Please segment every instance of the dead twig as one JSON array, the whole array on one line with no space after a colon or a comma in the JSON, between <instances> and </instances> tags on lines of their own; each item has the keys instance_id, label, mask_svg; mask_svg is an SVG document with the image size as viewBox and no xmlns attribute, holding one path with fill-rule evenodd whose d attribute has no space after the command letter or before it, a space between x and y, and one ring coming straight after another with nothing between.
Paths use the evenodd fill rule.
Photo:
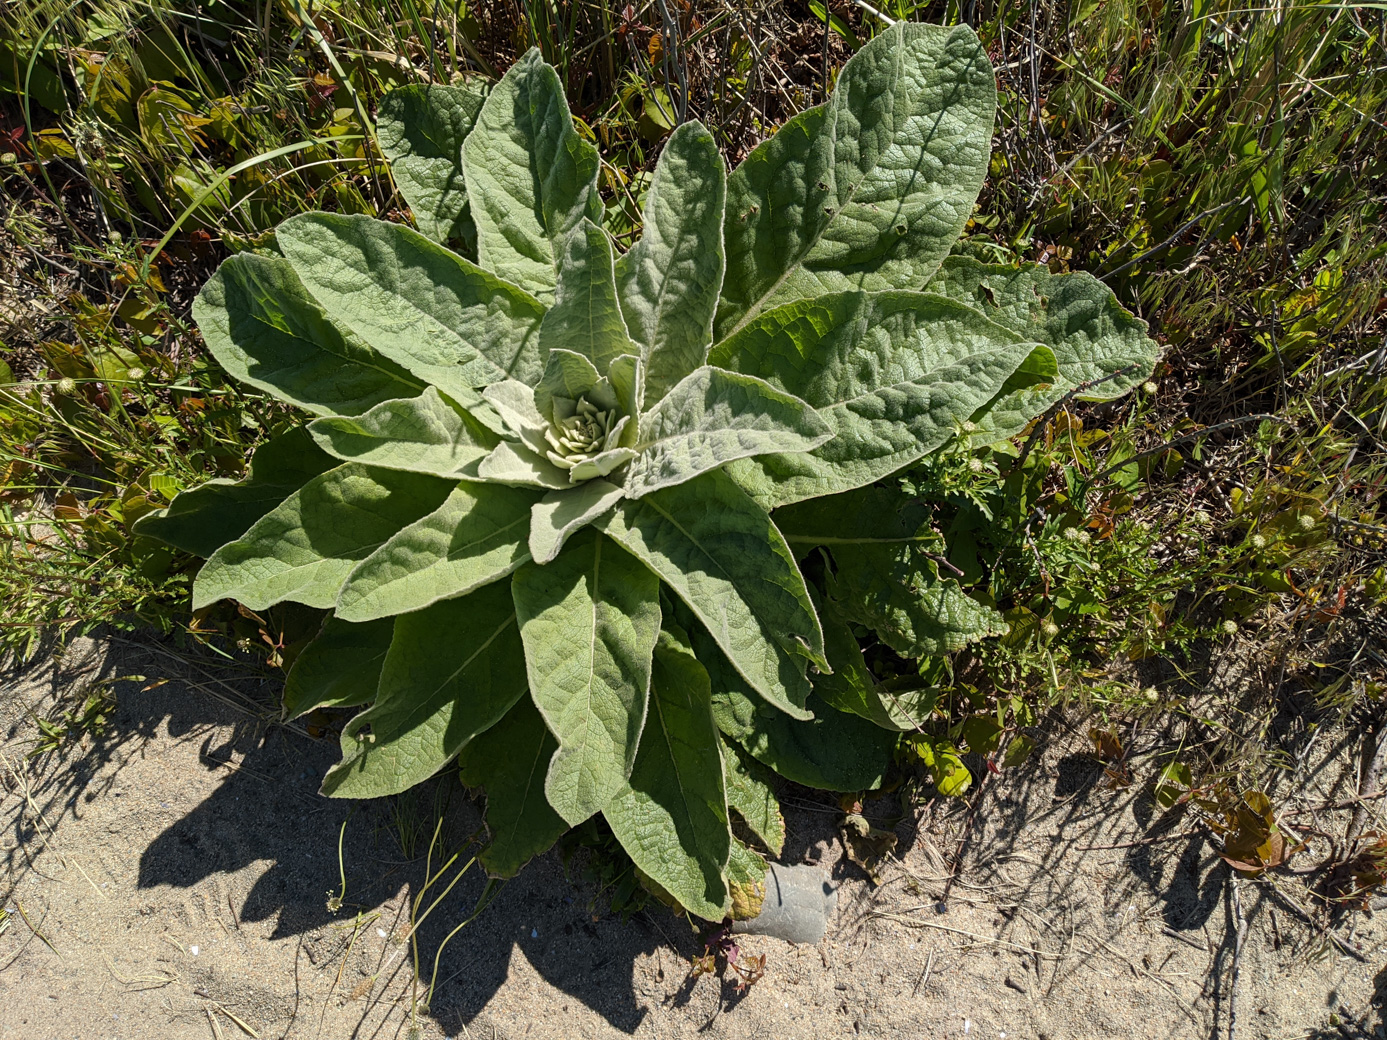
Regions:
<instances>
[{"instance_id":1,"label":"dead twig","mask_svg":"<svg viewBox=\"0 0 1387 1040\"><path fill-rule=\"evenodd\" d=\"M928 982L931 973L936 950L931 949L923 972L912 991L912 997L918 994L920 988Z\"/></svg>"},{"instance_id":2,"label":"dead twig","mask_svg":"<svg viewBox=\"0 0 1387 1040\"><path fill-rule=\"evenodd\" d=\"M1235 1040L1238 989L1240 977L1241 960L1246 930L1246 921L1241 898L1241 887L1236 875L1230 876L1231 895L1236 925L1236 932L1230 985L1228 1023L1228 1040Z\"/></svg>"},{"instance_id":3,"label":"dead twig","mask_svg":"<svg viewBox=\"0 0 1387 1040\"><path fill-rule=\"evenodd\" d=\"M885 912L872 912L869 916L881 919L893 920L911 927L922 927L934 929L958 935L975 941L999 945L1040 958L1058 959L1060 955L1043 951L995 937L988 936L932 922L910 918L897 914Z\"/></svg>"},{"instance_id":4,"label":"dead twig","mask_svg":"<svg viewBox=\"0 0 1387 1040\"><path fill-rule=\"evenodd\" d=\"M1201 832L1197 827L1174 834L1157 836L1127 842L1112 844L1081 846L1076 847L1075 851L1094 851L1126 849L1180 840L1197 835Z\"/></svg>"},{"instance_id":5,"label":"dead twig","mask_svg":"<svg viewBox=\"0 0 1387 1040\"><path fill-rule=\"evenodd\" d=\"M1387 724L1380 727L1374 752L1363 774L1359 792L1359 803L1356 807L1346 835L1346 844L1349 856L1355 853L1358 840L1367 821L1368 810L1366 799L1377 796L1381 772L1387 757Z\"/></svg>"}]
</instances>

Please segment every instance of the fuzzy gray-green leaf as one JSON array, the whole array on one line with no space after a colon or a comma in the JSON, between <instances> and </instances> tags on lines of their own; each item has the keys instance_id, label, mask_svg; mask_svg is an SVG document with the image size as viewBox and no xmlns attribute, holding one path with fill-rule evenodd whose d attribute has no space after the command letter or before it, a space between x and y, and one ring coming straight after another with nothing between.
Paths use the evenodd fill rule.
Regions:
<instances>
[{"instance_id":1,"label":"fuzzy gray-green leaf","mask_svg":"<svg viewBox=\"0 0 1387 1040\"><path fill-rule=\"evenodd\" d=\"M708 675L683 639L662 631L655 652L649 716L629 782L623 783L602 813L633 862L691 912L710 921L722 920L729 898L723 876L730 852L730 835L722 771L719 766L719 737L712 718Z\"/></svg>"},{"instance_id":2,"label":"fuzzy gray-green leaf","mask_svg":"<svg viewBox=\"0 0 1387 1040\"><path fill-rule=\"evenodd\" d=\"M630 497L638 498L660 488L679 484L733 460L769 453L799 453L818 447L834 434L826 422L804 402L755 377L703 366L688 375L640 419L640 454L630 463L624 484Z\"/></svg>"},{"instance_id":3,"label":"fuzzy gray-green leaf","mask_svg":"<svg viewBox=\"0 0 1387 1040\"><path fill-rule=\"evenodd\" d=\"M973 418L980 431L972 436L975 442L1012 436L1068 393L1089 384L1076 395L1079 400L1108 400L1125 394L1148 377L1159 355L1159 346L1148 336L1146 324L1126 311L1103 283L1084 271L1054 276L1045 265L1010 266L986 265L966 256L949 256L926 289L968 304L1026 339L1043 343L1053 350L1058 372L1046 385L1021 388L1002 395Z\"/></svg>"},{"instance_id":4,"label":"fuzzy gray-green leaf","mask_svg":"<svg viewBox=\"0 0 1387 1040\"><path fill-rule=\"evenodd\" d=\"M529 534L529 552L536 563L545 564L555 559L568 538L604 514L625 496L622 489L598 477L572 488L551 492L533 506Z\"/></svg>"},{"instance_id":5,"label":"fuzzy gray-green leaf","mask_svg":"<svg viewBox=\"0 0 1387 1040\"><path fill-rule=\"evenodd\" d=\"M461 156L463 142L473 127L488 91L476 80L454 86L439 84L410 84L391 91L381 99L377 119L377 136L397 187L409 205L419 232L442 245L454 238L475 252L477 231L470 216Z\"/></svg>"},{"instance_id":6,"label":"fuzzy gray-green leaf","mask_svg":"<svg viewBox=\"0 0 1387 1040\"><path fill-rule=\"evenodd\" d=\"M630 774L645 720L652 654L661 621L657 577L613 541L590 529L569 543L555 561L545 566L530 563L516 572L512 583L533 699L559 743L546 780L546 795L556 811L575 827L603 807Z\"/></svg>"},{"instance_id":7,"label":"fuzzy gray-green leaf","mask_svg":"<svg viewBox=\"0 0 1387 1040\"><path fill-rule=\"evenodd\" d=\"M524 697L480 740L469 741L459 754L460 777L465 785L486 788L486 822L491 841L478 858L491 877L514 877L528 860L548 849L569 827L547 802L543 787L549 763L558 746L532 702Z\"/></svg>"},{"instance_id":8,"label":"fuzzy gray-green leaf","mask_svg":"<svg viewBox=\"0 0 1387 1040\"><path fill-rule=\"evenodd\" d=\"M193 586L193 606L195 610L223 598L234 599L255 611L286 600L318 608L330 608L353 567L401 529L440 506L453 487L453 482L423 475L372 468L350 463L317 476L254 524L242 537L218 549L198 573Z\"/></svg>"},{"instance_id":9,"label":"fuzzy gray-green leaf","mask_svg":"<svg viewBox=\"0 0 1387 1040\"><path fill-rule=\"evenodd\" d=\"M557 260L561 245L585 217L600 221L602 203L595 187L600 163L597 150L575 132L561 83L554 69L543 61L538 50L533 48L514 64L488 96L475 127L464 143L463 156L473 217L478 231L479 264L549 303L557 283Z\"/></svg>"},{"instance_id":10,"label":"fuzzy gray-green leaf","mask_svg":"<svg viewBox=\"0 0 1387 1040\"><path fill-rule=\"evenodd\" d=\"M435 774L472 739L495 724L525 694L526 684L516 618L507 587L501 583L464 598L443 602L426 610L401 616L395 621L394 636L383 665L375 704L349 722L341 734L343 760L326 775L322 791L334 797L372 798L399 793Z\"/></svg>"},{"instance_id":11,"label":"fuzzy gray-green leaf","mask_svg":"<svg viewBox=\"0 0 1387 1040\"><path fill-rule=\"evenodd\" d=\"M493 484L461 482L437 509L397 532L352 570L339 594L336 613L346 620L361 621L414 611L444 599L458 597L505 577L530 559L527 544L531 508L537 497L534 491Z\"/></svg>"},{"instance_id":12,"label":"fuzzy gray-green leaf","mask_svg":"<svg viewBox=\"0 0 1387 1040\"><path fill-rule=\"evenodd\" d=\"M298 653L286 674L282 700L285 719L293 719L317 708L328 707L351 707L368 703L375 699L382 666L393 636L394 618L386 618L362 624L350 623L329 614L317 636Z\"/></svg>"},{"instance_id":13,"label":"fuzzy gray-green leaf","mask_svg":"<svg viewBox=\"0 0 1387 1040\"><path fill-rule=\"evenodd\" d=\"M543 308L535 298L408 228L361 215L307 213L287 220L277 229L276 239L310 293L370 346L465 406L477 401L476 389L508 377L531 381L544 369L538 334Z\"/></svg>"},{"instance_id":14,"label":"fuzzy gray-green leaf","mask_svg":"<svg viewBox=\"0 0 1387 1040\"><path fill-rule=\"evenodd\" d=\"M475 472L476 464L498 444L498 437L469 414L453 405L431 386L419 397L383 402L359 417L326 417L313 421L307 429L321 449L340 459L390 469L403 470L459 479Z\"/></svg>"},{"instance_id":15,"label":"fuzzy gray-green leaf","mask_svg":"<svg viewBox=\"0 0 1387 1040\"><path fill-rule=\"evenodd\" d=\"M240 481L214 479L177 494L168 508L141 517L134 525L135 534L153 538L202 558L210 557L219 547L240 537L258 520L310 480L338 463L316 446L302 426L267 441L254 451L247 476Z\"/></svg>"},{"instance_id":16,"label":"fuzzy gray-green leaf","mask_svg":"<svg viewBox=\"0 0 1387 1040\"><path fill-rule=\"evenodd\" d=\"M568 472L552 464L548 459L521 443L502 441L491 453L478 464L477 473L481 481L514 486L553 489L566 489L572 486Z\"/></svg>"},{"instance_id":17,"label":"fuzzy gray-green leaf","mask_svg":"<svg viewBox=\"0 0 1387 1040\"><path fill-rule=\"evenodd\" d=\"M836 568L827 579L827 595L843 618L873 629L884 642L903 656L914 657L956 652L975 639L1006 633L1007 627L1000 614L967 596L955 581L940 578L931 551L938 539L928 523L928 511L910 496L881 487L868 487L778 510L775 517L796 549L823 546L831 553Z\"/></svg>"},{"instance_id":18,"label":"fuzzy gray-green leaf","mask_svg":"<svg viewBox=\"0 0 1387 1040\"><path fill-rule=\"evenodd\" d=\"M810 661L825 667L822 632L796 561L768 514L718 469L684 483L649 494L636 502L628 500L598 521L598 525L659 575L705 625L750 685L777 708L798 718L810 717L803 705L811 687L805 673Z\"/></svg>"},{"instance_id":19,"label":"fuzzy gray-green leaf","mask_svg":"<svg viewBox=\"0 0 1387 1040\"><path fill-rule=\"evenodd\" d=\"M953 244L971 212L987 170L995 109L995 75L980 42L968 26L945 27L901 22L882 32L845 65L829 103L799 114L750 154L729 178L725 229L728 265L717 320L717 339L724 338L762 313L791 300L847 289L917 289L929 279Z\"/></svg>"},{"instance_id":20,"label":"fuzzy gray-green leaf","mask_svg":"<svg viewBox=\"0 0 1387 1040\"><path fill-rule=\"evenodd\" d=\"M773 788L774 774L737 745L724 740L722 751L728 804L742 819L771 855L778 857L782 853L785 837L785 822Z\"/></svg>"},{"instance_id":21,"label":"fuzzy gray-green leaf","mask_svg":"<svg viewBox=\"0 0 1387 1040\"><path fill-rule=\"evenodd\" d=\"M644 201L642 238L615 264L621 309L631 337L640 347L646 370L645 407L651 407L685 376L703 364L712 341L712 326L725 266L722 231L726 192L726 168L712 136L700 122L685 122L666 140Z\"/></svg>"},{"instance_id":22,"label":"fuzzy gray-green leaf","mask_svg":"<svg viewBox=\"0 0 1387 1040\"><path fill-rule=\"evenodd\" d=\"M695 632L693 642L695 652L709 674L713 692L713 712L717 727L751 756L792 782L833 791L859 791L879 786L898 736L856 716L835 710L813 693L806 702L814 714L808 721L792 718L754 695L705 633Z\"/></svg>"},{"instance_id":23,"label":"fuzzy gray-green leaf","mask_svg":"<svg viewBox=\"0 0 1387 1040\"><path fill-rule=\"evenodd\" d=\"M833 669L833 673L814 676L814 693L835 709L857 715L884 729L896 731L919 731L928 719L938 698L938 691L915 682L900 689L883 687L872 674L850 625L835 602L830 601L820 612L825 632L826 645Z\"/></svg>"},{"instance_id":24,"label":"fuzzy gray-green leaf","mask_svg":"<svg viewBox=\"0 0 1387 1040\"><path fill-rule=\"evenodd\" d=\"M338 324L307 291L288 262L279 258L242 253L227 259L203 287L193 305L193 316L211 353L231 376L318 415L357 414L384 400L417 394L426 384L380 354Z\"/></svg>"},{"instance_id":25,"label":"fuzzy gray-green leaf","mask_svg":"<svg viewBox=\"0 0 1387 1040\"><path fill-rule=\"evenodd\" d=\"M540 350L546 354L554 348L563 348L581 355L592 362L599 374L605 375L611 362L619 356L635 353L617 299L612 246L605 232L591 221L585 219L560 244L554 302L544 317L540 332Z\"/></svg>"},{"instance_id":26,"label":"fuzzy gray-green leaf","mask_svg":"<svg viewBox=\"0 0 1387 1040\"><path fill-rule=\"evenodd\" d=\"M836 435L810 453L771 455L732 463L728 471L766 507L780 505L867 485L917 460L947 442L980 406L991 400L1012 373L1035 351L1045 349L990 321L974 309L939 296L909 292L858 293L848 291L790 303L762 317L713 349L710 363L759 377L816 408Z\"/></svg>"}]
</instances>

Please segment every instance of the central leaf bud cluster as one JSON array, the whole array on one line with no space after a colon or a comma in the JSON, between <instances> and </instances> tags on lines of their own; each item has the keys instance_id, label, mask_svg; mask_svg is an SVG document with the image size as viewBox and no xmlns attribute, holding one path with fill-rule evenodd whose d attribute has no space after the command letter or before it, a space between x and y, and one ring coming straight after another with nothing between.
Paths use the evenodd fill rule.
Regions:
<instances>
[{"instance_id":1,"label":"central leaf bud cluster","mask_svg":"<svg viewBox=\"0 0 1387 1040\"><path fill-rule=\"evenodd\" d=\"M545 453L548 459L557 466L569 470L616 446L615 439L618 432L619 411L614 408L604 409L593 403L584 394L576 402L561 398L554 400L553 419L544 434L549 450Z\"/></svg>"}]
</instances>

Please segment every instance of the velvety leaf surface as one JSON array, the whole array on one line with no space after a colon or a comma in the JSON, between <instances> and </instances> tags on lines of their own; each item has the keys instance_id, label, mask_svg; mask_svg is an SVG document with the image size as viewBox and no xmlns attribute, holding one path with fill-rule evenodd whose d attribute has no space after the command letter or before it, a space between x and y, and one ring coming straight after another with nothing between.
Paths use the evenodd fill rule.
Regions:
<instances>
[{"instance_id":1,"label":"velvety leaf surface","mask_svg":"<svg viewBox=\"0 0 1387 1040\"><path fill-rule=\"evenodd\" d=\"M575 826L602 808L630 774L645 721L653 651L661 620L656 576L613 541L590 529L569 543L555 561L545 566L530 564L517 570L511 585L520 622L532 698L560 745L550 765L545 789L550 803L562 817Z\"/></svg>"},{"instance_id":2,"label":"velvety leaf surface","mask_svg":"<svg viewBox=\"0 0 1387 1040\"><path fill-rule=\"evenodd\" d=\"M530 699L522 697L482 739L467 743L458 755L462 783L486 789L486 823L492 840L478 858L491 877L514 877L529 860L547 850L568 828L568 824L550 807L543 790L549 762L559 747Z\"/></svg>"},{"instance_id":3,"label":"velvety leaf surface","mask_svg":"<svg viewBox=\"0 0 1387 1040\"><path fill-rule=\"evenodd\" d=\"M420 233L443 245L453 238L476 250L476 230L469 212L461 154L463 142L472 129L486 96L485 86L476 80L453 86L441 84L410 84L391 91L381 99L377 117L377 137L399 191L408 203Z\"/></svg>"},{"instance_id":4,"label":"velvety leaf surface","mask_svg":"<svg viewBox=\"0 0 1387 1040\"><path fill-rule=\"evenodd\" d=\"M718 766L719 740L710 709L710 688L707 674L678 632L662 632L655 651L649 716L629 782L622 784L602 813L633 862L694 914L709 920L722 920L729 897L722 874L730 853L730 836L722 771Z\"/></svg>"},{"instance_id":5,"label":"velvety leaf surface","mask_svg":"<svg viewBox=\"0 0 1387 1040\"><path fill-rule=\"evenodd\" d=\"M602 373L592 359L580 351L569 349L561 342L556 342L548 349L545 371L534 387L533 403L541 423L546 426L553 411L553 402L556 397L574 400L594 389L601 382ZM517 409L517 418L524 419L524 413ZM535 450L546 450L544 446Z\"/></svg>"},{"instance_id":6,"label":"velvety leaf surface","mask_svg":"<svg viewBox=\"0 0 1387 1040\"><path fill-rule=\"evenodd\" d=\"M441 600L461 596L504 577L529 560L527 541L531 510L537 496L534 491L492 484L460 482L437 509L395 533L352 570L339 594L336 613L347 620L360 621L415 611Z\"/></svg>"},{"instance_id":7,"label":"velvety leaf surface","mask_svg":"<svg viewBox=\"0 0 1387 1040\"><path fill-rule=\"evenodd\" d=\"M983 264L969 257L955 256L947 258L926 290L960 300L1023 337L1050 346L1057 362L1057 373L1048 386L1017 389L994 401L974 420L981 429L975 437L1004 438L1015 434L1066 394L1084 384L1094 384L1076 396L1081 400L1106 400L1122 396L1148 377L1159 355L1159 346L1148 336L1146 324L1125 310L1105 285L1086 272L1056 275L1040 264L1017 267Z\"/></svg>"},{"instance_id":8,"label":"velvety leaf surface","mask_svg":"<svg viewBox=\"0 0 1387 1040\"><path fill-rule=\"evenodd\" d=\"M605 232L589 220L585 220L560 243L554 302L544 316L540 331L540 349L545 355L554 348L563 348L589 359L600 374L606 374L610 363L619 356L635 353L617 299L612 246Z\"/></svg>"},{"instance_id":9,"label":"velvety leaf surface","mask_svg":"<svg viewBox=\"0 0 1387 1040\"><path fill-rule=\"evenodd\" d=\"M209 350L226 371L235 378L318 415L356 415L384 400L415 395L425 384L342 328L309 294L287 261L243 252L226 260L206 283L193 303L193 315Z\"/></svg>"},{"instance_id":10,"label":"velvety leaf surface","mask_svg":"<svg viewBox=\"0 0 1387 1040\"><path fill-rule=\"evenodd\" d=\"M804 705L810 687L804 671L811 661L824 665L822 633L803 579L791 553L769 516L718 469L683 484L654 492L637 501L628 500L596 523L658 574L703 623L753 688L779 709L801 718L809 717Z\"/></svg>"},{"instance_id":11,"label":"velvety leaf surface","mask_svg":"<svg viewBox=\"0 0 1387 1040\"><path fill-rule=\"evenodd\" d=\"M498 443L498 437L469 414L448 401L432 386L418 397L384 402L358 417L324 417L309 424L308 431L322 450L337 458L384 468L424 473L459 479L475 473L476 464Z\"/></svg>"},{"instance_id":12,"label":"velvety leaf surface","mask_svg":"<svg viewBox=\"0 0 1387 1040\"><path fill-rule=\"evenodd\" d=\"M526 682L516 617L505 584L496 584L462 599L451 600L396 618L393 639L383 665L375 704L348 722L341 735L343 760L326 775L322 792L335 797L370 798L399 793L435 774L474 737L493 726L525 694Z\"/></svg>"},{"instance_id":13,"label":"velvety leaf surface","mask_svg":"<svg viewBox=\"0 0 1387 1040\"><path fill-rule=\"evenodd\" d=\"M320 608L333 607L340 589L355 565L404 527L440 506L453 487L452 482L422 475L370 468L350 463L317 476L254 524L242 537L221 547L205 564L194 581L193 606L195 610L223 598L234 599L255 611L286 600Z\"/></svg>"},{"instance_id":14,"label":"velvety leaf surface","mask_svg":"<svg viewBox=\"0 0 1387 1040\"><path fill-rule=\"evenodd\" d=\"M979 407L988 402L1036 347L967 306L928 293L836 293L789 304L764 316L712 350L710 363L761 378L814 407L836 435L810 453L766 456L734 463L728 471L765 506L779 505L867 485L913 462L944 444Z\"/></svg>"},{"instance_id":15,"label":"velvety leaf surface","mask_svg":"<svg viewBox=\"0 0 1387 1040\"><path fill-rule=\"evenodd\" d=\"M622 489L601 479L593 479L573 488L551 492L533 506L529 536L529 555L539 564L549 563L556 557L569 537L611 509L624 495Z\"/></svg>"},{"instance_id":16,"label":"velvety leaf surface","mask_svg":"<svg viewBox=\"0 0 1387 1040\"><path fill-rule=\"evenodd\" d=\"M540 432L546 423L535 404L535 392L530 386L513 379L493 384L483 391L483 398L496 412L509 432L520 437L524 444L534 452L542 453L547 446ZM546 365L546 372L553 364L555 359L552 353Z\"/></svg>"},{"instance_id":17,"label":"velvety leaf surface","mask_svg":"<svg viewBox=\"0 0 1387 1040\"><path fill-rule=\"evenodd\" d=\"M693 646L698 659L708 671L712 685L713 715L718 728L751 756L789 780L811 787L837 791L861 791L879 786L898 736L855 715L836 711L812 693L806 703L815 716L808 720L794 719L755 696L704 633L694 633Z\"/></svg>"},{"instance_id":18,"label":"velvety leaf surface","mask_svg":"<svg viewBox=\"0 0 1387 1040\"><path fill-rule=\"evenodd\" d=\"M676 128L665 143L644 201L642 237L615 264L621 310L631 337L639 345L646 371L645 408L656 403L685 376L703 364L712 340L712 326L725 266L722 231L726 192L726 168L712 135L700 122L687 122Z\"/></svg>"},{"instance_id":19,"label":"velvety leaf surface","mask_svg":"<svg viewBox=\"0 0 1387 1040\"><path fill-rule=\"evenodd\" d=\"M772 786L774 774L735 744L724 740L722 750L728 806L737 813L772 856L778 857L782 851L785 838L785 822Z\"/></svg>"},{"instance_id":20,"label":"velvety leaf surface","mask_svg":"<svg viewBox=\"0 0 1387 1040\"><path fill-rule=\"evenodd\" d=\"M595 187L600 163L597 150L575 132L558 74L543 62L538 49L532 49L512 66L490 94L462 151L473 215L478 231L478 252L480 265L550 303L557 283L557 259L561 245L585 217L600 221L602 203Z\"/></svg>"},{"instance_id":21,"label":"velvety leaf surface","mask_svg":"<svg viewBox=\"0 0 1387 1040\"><path fill-rule=\"evenodd\" d=\"M625 490L634 498L686 481L733 460L759 454L810 451L834 435L827 423L806 403L757 378L704 366L688 375L640 419L641 454L633 460L626 473Z\"/></svg>"},{"instance_id":22,"label":"velvety leaf surface","mask_svg":"<svg viewBox=\"0 0 1387 1040\"><path fill-rule=\"evenodd\" d=\"M537 335L544 308L532 296L406 227L360 215L305 213L285 221L276 231L278 243L313 297L373 348L465 406L477 400L475 389L508 377L532 382L544 369Z\"/></svg>"},{"instance_id":23,"label":"velvety leaf surface","mask_svg":"<svg viewBox=\"0 0 1387 1040\"><path fill-rule=\"evenodd\" d=\"M283 696L284 718L292 719L320 707L350 707L368 703L375 699L382 666L393 636L394 618L388 618L357 625L329 615L325 620L319 634L298 654L286 675Z\"/></svg>"},{"instance_id":24,"label":"velvety leaf surface","mask_svg":"<svg viewBox=\"0 0 1387 1040\"><path fill-rule=\"evenodd\" d=\"M304 428L297 428L263 443L253 454L247 476L240 481L215 479L177 494L168 508L143 516L133 525L136 534L156 539L181 550L207 559L221 546L242 536L254 523L315 476L336 465L336 461L316 446Z\"/></svg>"},{"instance_id":25,"label":"velvety leaf surface","mask_svg":"<svg viewBox=\"0 0 1387 1040\"><path fill-rule=\"evenodd\" d=\"M972 209L987 170L995 109L995 74L972 29L900 22L881 33L844 65L829 103L791 118L774 136L756 148L729 178L725 225L727 268L717 320L717 339L724 338L766 311L788 301L840 290L918 289L930 278L957 238Z\"/></svg>"},{"instance_id":26,"label":"velvety leaf surface","mask_svg":"<svg viewBox=\"0 0 1387 1040\"><path fill-rule=\"evenodd\" d=\"M480 480L505 485L549 489L568 489L572 487L569 472L554 465L544 456L520 443L502 441L491 453L478 464L477 473Z\"/></svg>"}]
</instances>

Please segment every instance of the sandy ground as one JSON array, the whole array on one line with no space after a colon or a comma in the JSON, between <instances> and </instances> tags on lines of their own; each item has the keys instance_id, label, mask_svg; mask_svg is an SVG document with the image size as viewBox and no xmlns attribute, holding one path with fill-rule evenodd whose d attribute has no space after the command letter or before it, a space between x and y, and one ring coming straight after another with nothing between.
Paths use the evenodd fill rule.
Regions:
<instances>
[{"instance_id":1,"label":"sandy ground","mask_svg":"<svg viewBox=\"0 0 1387 1040\"><path fill-rule=\"evenodd\" d=\"M443 950L431 1011L414 1009L409 921L435 819L442 818L441 844L456 849L480 825L477 809L450 777L398 801L350 804L318 797L318 778L335 757L335 743L272 723L273 686L172 655L165 645L81 640L58 659L0 674L0 850L5 868L0 897L10 916L0 938L0 1037L4 1040L132 1040L142 1038L613 1037L903 1038L1228 1037L1238 909L1246 919L1233 1026L1236 1038L1387 1037L1387 933L1382 916L1349 918L1337 931L1352 955L1331 944L1294 915L1295 879L1276 879L1290 902L1275 902L1265 883L1234 878L1188 821L1162 817L1140 790L1112 791L1076 741L1058 733L1029 765L990 780L974 802L936 801L896 825L901 844L876 885L841 855L835 804L804 790L787 795L787 862L818 862L841 886L837 918L817 948L747 936L742 950L767 956L766 977L744 993L712 976L689 979L688 964L699 943L687 924L656 907L622 922L555 852L532 864ZM50 717L101 680L135 673L146 678L113 685L119 703L105 736L27 763L39 717ZM471 911L485 882L469 871L419 928L420 970L427 981L440 939ZM1330 759L1289 778L1306 806L1352 794L1352 779ZM887 797L866 806L880 820L898 811ZM338 839L346 894L335 913L328 897L340 894Z\"/></svg>"}]
</instances>

